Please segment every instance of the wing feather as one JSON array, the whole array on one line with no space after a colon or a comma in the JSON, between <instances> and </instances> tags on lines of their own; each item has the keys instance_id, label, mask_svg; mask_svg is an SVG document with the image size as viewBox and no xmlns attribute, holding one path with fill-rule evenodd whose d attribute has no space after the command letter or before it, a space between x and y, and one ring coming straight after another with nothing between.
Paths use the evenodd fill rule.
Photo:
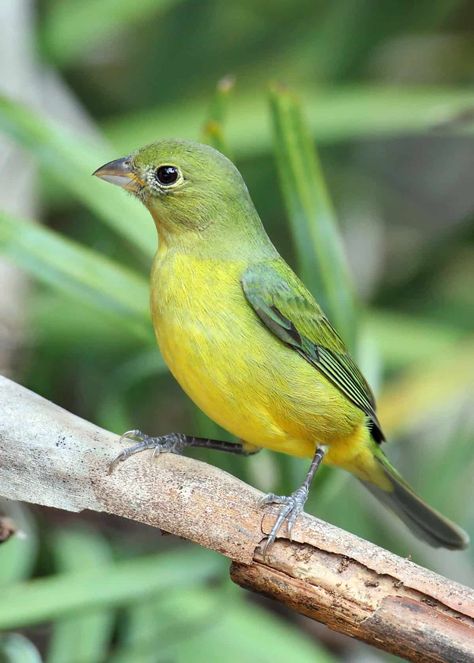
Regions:
<instances>
[{"instance_id":1,"label":"wing feather","mask_svg":"<svg viewBox=\"0 0 474 663\"><path fill-rule=\"evenodd\" d=\"M273 334L286 344L291 347L332 382L342 393L367 415L370 421L374 439L379 442L385 439L376 414L376 406L373 394L361 372L349 354L342 340L334 329L313 297L290 268L282 261L273 260L252 265L246 270L241 280L244 293L247 300L261 320Z\"/></svg>"}]
</instances>

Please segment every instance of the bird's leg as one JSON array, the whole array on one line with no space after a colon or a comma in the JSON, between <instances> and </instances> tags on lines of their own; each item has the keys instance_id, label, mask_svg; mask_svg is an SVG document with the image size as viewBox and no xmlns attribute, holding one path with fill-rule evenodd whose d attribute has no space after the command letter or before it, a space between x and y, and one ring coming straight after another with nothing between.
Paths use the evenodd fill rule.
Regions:
<instances>
[{"instance_id":1,"label":"bird's leg","mask_svg":"<svg viewBox=\"0 0 474 663\"><path fill-rule=\"evenodd\" d=\"M180 433L171 433L156 437L152 437L145 434L138 430L133 430L125 432L121 437L119 441L131 440L137 443L124 449L117 456L109 465L109 473L111 473L119 463L125 461L131 456L142 451L152 449L153 451L153 456L163 453L171 453L180 454L187 447L198 447L223 451L241 455L251 455L259 451L259 448L246 443L234 443L230 442L190 436Z\"/></svg>"},{"instance_id":2,"label":"bird's leg","mask_svg":"<svg viewBox=\"0 0 474 663\"><path fill-rule=\"evenodd\" d=\"M302 485L289 496L281 496L273 494L266 495L261 501L261 505L274 504L278 504L283 505L279 513L263 548L263 554L265 555L268 549L274 542L281 526L286 521L289 538L291 539L292 530L298 516L303 510L308 497L310 486L315 474L321 463L326 452L326 447L322 446L318 446L316 450L309 469Z\"/></svg>"}]
</instances>

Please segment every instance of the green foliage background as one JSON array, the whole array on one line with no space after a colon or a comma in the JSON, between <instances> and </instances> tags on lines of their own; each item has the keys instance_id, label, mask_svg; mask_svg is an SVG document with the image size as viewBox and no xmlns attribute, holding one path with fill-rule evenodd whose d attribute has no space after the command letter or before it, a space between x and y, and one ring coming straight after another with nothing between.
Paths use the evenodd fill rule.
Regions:
<instances>
[{"instance_id":1,"label":"green foliage background","mask_svg":"<svg viewBox=\"0 0 474 663\"><path fill-rule=\"evenodd\" d=\"M472 379L474 367L472 127L473 8L469 2L456 0L337 0L243 0L235 3L183 0L44 0L33 7L37 103L27 103L7 94L0 101L0 131L29 155L37 168L37 219L23 219L6 209L0 212L0 253L32 277L26 301L26 320L13 378L75 413L118 433L137 427L154 434L174 430L229 437L194 408L168 374L154 343L148 311L147 275L157 242L152 224L137 202L90 176L99 165L163 136L208 140L233 157L240 168L272 239L320 300L356 354L379 397L381 417L392 443L385 449L421 495L474 534ZM98 515L69 515L4 503L1 507L26 533L0 546L0 660L87 663L98 661L319 661L383 659L381 655L231 586L222 558L141 526ZM322 471L315 483L307 510L464 583L472 582L472 553L435 552L413 538L397 521L341 472ZM203 452L198 455L264 490L290 492L304 476L305 462L266 452L244 460ZM53 76L60 95L55 97L47 78Z\"/></svg>"}]
</instances>

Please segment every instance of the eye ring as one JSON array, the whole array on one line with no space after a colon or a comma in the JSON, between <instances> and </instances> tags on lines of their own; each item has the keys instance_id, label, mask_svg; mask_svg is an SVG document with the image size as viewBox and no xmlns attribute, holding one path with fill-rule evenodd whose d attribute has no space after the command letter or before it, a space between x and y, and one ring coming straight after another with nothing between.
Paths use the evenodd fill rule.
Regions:
<instances>
[{"instance_id":1,"label":"eye ring","mask_svg":"<svg viewBox=\"0 0 474 663\"><path fill-rule=\"evenodd\" d=\"M157 181L160 186L165 187L170 187L174 185L181 179L181 175L180 170L175 166L167 164L160 166L156 169L154 174Z\"/></svg>"}]
</instances>

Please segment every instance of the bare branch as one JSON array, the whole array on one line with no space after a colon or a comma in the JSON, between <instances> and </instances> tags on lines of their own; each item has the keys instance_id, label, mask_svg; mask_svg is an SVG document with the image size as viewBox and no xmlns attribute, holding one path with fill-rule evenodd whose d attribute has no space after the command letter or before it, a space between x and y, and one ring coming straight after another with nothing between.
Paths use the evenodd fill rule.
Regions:
<instances>
[{"instance_id":1,"label":"bare branch","mask_svg":"<svg viewBox=\"0 0 474 663\"><path fill-rule=\"evenodd\" d=\"M0 377L0 494L8 498L75 511L87 509L124 516L162 529L219 552L232 560L231 577L241 585L273 597L298 611L326 624L333 629L353 636L412 661L470 661L474 659L474 592L382 549L353 535L307 515L301 516L295 526L293 542L278 540L264 560L258 548L272 524L271 514L263 517L258 505L260 492L219 469L195 460L170 454L164 455L152 462L144 453L131 458L110 476L106 466L119 450L118 437L79 418L8 380Z\"/></svg>"}]
</instances>

